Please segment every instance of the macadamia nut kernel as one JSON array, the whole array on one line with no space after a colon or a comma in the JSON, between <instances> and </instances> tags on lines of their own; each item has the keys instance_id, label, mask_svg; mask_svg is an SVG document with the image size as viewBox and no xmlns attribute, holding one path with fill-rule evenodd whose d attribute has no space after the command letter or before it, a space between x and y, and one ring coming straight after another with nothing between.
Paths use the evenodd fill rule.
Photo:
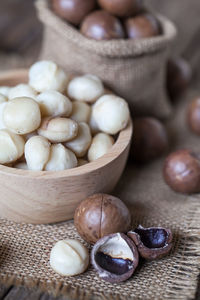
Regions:
<instances>
[{"instance_id":1,"label":"macadamia nut kernel","mask_svg":"<svg viewBox=\"0 0 200 300\"><path fill-rule=\"evenodd\" d=\"M50 155L50 145L49 141L45 138L41 136L33 136L26 142L25 147L25 158L27 163L28 169L36 171L42 171L44 168L49 159Z\"/></svg>"},{"instance_id":2,"label":"macadamia nut kernel","mask_svg":"<svg viewBox=\"0 0 200 300\"><path fill-rule=\"evenodd\" d=\"M5 129L6 127L3 120L3 115L4 109L7 104L7 102L4 102L0 103L0 129Z\"/></svg>"},{"instance_id":3,"label":"macadamia nut kernel","mask_svg":"<svg viewBox=\"0 0 200 300\"><path fill-rule=\"evenodd\" d=\"M77 167L77 159L74 153L70 150L66 148L61 144L53 144L52 146L51 144L50 154L50 158L48 162L45 167L45 170L48 171L56 171L68 169L72 168Z\"/></svg>"},{"instance_id":4,"label":"macadamia nut kernel","mask_svg":"<svg viewBox=\"0 0 200 300\"><path fill-rule=\"evenodd\" d=\"M42 93L37 96L36 100L39 104L42 116L45 117L54 116L52 117L59 116L65 116L67 117L71 114L72 110L72 102L65 96L59 92L54 90L50 90Z\"/></svg>"},{"instance_id":5,"label":"macadamia nut kernel","mask_svg":"<svg viewBox=\"0 0 200 300\"><path fill-rule=\"evenodd\" d=\"M70 119L66 118L62 118L57 117L57 118L44 118L39 129L38 130L38 134L45 137L49 140L54 143L65 142L70 140L76 137L78 133L78 124L74 121Z\"/></svg>"},{"instance_id":6,"label":"macadamia nut kernel","mask_svg":"<svg viewBox=\"0 0 200 300\"><path fill-rule=\"evenodd\" d=\"M95 135L93 139L90 147L88 151L88 159L89 161L93 161L97 159L107 153L114 143L114 139L110 136L108 134L102 133L97 133L99 134Z\"/></svg>"},{"instance_id":7,"label":"macadamia nut kernel","mask_svg":"<svg viewBox=\"0 0 200 300\"><path fill-rule=\"evenodd\" d=\"M31 98L35 100L37 95L37 93L32 87L27 84L20 84L14 87L10 88L8 95L9 100L11 100L15 98L22 97L27 97Z\"/></svg>"},{"instance_id":8,"label":"macadamia nut kernel","mask_svg":"<svg viewBox=\"0 0 200 300\"><path fill-rule=\"evenodd\" d=\"M2 94L0 94L0 104L8 101L8 98Z\"/></svg>"},{"instance_id":9,"label":"macadamia nut kernel","mask_svg":"<svg viewBox=\"0 0 200 300\"><path fill-rule=\"evenodd\" d=\"M34 64L33 64L29 70L29 85L34 88L37 92L43 92L49 90L56 90L60 92L63 92L66 86L68 81L68 77L64 71L53 62L51 61L39 61Z\"/></svg>"},{"instance_id":10,"label":"macadamia nut kernel","mask_svg":"<svg viewBox=\"0 0 200 300\"><path fill-rule=\"evenodd\" d=\"M37 129L40 125L41 120L41 116L39 107L38 103L34 100L30 98L26 97L19 97L9 101L4 109L3 114L3 121L6 127L12 131L17 134L24 134L29 133Z\"/></svg>"},{"instance_id":11,"label":"macadamia nut kernel","mask_svg":"<svg viewBox=\"0 0 200 300\"><path fill-rule=\"evenodd\" d=\"M13 162L20 158L23 155L24 151L24 141L22 137L18 135L13 133L10 131L5 129L1 129L0 132L0 164L5 164Z\"/></svg>"},{"instance_id":12,"label":"macadamia nut kernel","mask_svg":"<svg viewBox=\"0 0 200 300\"><path fill-rule=\"evenodd\" d=\"M114 95L105 95L98 99L96 103L94 104L93 109L93 117L98 126L100 130L109 134L117 134L118 132L126 127L128 123L130 115L128 105L126 101L122 98L118 97Z\"/></svg>"},{"instance_id":13,"label":"macadamia nut kernel","mask_svg":"<svg viewBox=\"0 0 200 300\"><path fill-rule=\"evenodd\" d=\"M11 87L5 86L0 86L0 94L1 94L7 97L8 99L9 90L10 92Z\"/></svg>"},{"instance_id":14,"label":"macadamia nut kernel","mask_svg":"<svg viewBox=\"0 0 200 300\"><path fill-rule=\"evenodd\" d=\"M69 142L65 143L65 146L70 149L75 153L77 157L83 157L86 153L91 143L92 138L89 126L86 123L82 122L80 124L79 122L78 134L76 138Z\"/></svg>"},{"instance_id":15,"label":"macadamia nut kernel","mask_svg":"<svg viewBox=\"0 0 200 300\"><path fill-rule=\"evenodd\" d=\"M70 98L74 100L80 101L91 102L91 103L95 101L104 93L104 88L102 83L100 79L97 77L93 75L87 74L89 75L79 76L81 77L76 77L70 81L67 91Z\"/></svg>"},{"instance_id":16,"label":"macadamia nut kernel","mask_svg":"<svg viewBox=\"0 0 200 300\"><path fill-rule=\"evenodd\" d=\"M83 122L88 123L90 118L91 111L91 107L87 104L83 102L75 101L73 103L72 113L70 118L77 122Z\"/></svg>"},{"instance_id":17,"label":"macadamia nut kernel","mask_svg":"<svg viewBox=\"0 0 200 300\"><path fill-rule=\"evenodd\" d=\"M66 240L58 241L54 246L51 251L50 256L50 264L53 270L61 275L66 276L74 276L82 273L87 269L89 262L89 256L87 248L83 245L77 240L68 239Z\"/></svg>"}]
</instances>

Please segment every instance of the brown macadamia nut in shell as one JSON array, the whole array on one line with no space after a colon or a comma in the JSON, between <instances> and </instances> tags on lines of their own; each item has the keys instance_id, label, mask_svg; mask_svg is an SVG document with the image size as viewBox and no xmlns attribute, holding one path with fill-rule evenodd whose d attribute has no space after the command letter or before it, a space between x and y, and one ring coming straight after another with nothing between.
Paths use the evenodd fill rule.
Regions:
<instances>
[{"instance_id":1,"label":"brown macadamia nut in shell","mask_svg":"<svg viewBox=\"0 0 200 300\"><path fill-rule=\"evenodd\" d=\"M74 25L78 25L82 22L83 18L87 15L94 9L96 4L94 0L52 0L52 7L56 14Z\"/></svg>"},{"instance_id":2,"label":"brown macadamia nut in shell","mask_svg":"<svg viewBox=\"0 0 200 300\"><path fill-rule=\"evenodd\" d=\"M113 15L120 17L127 17L132 16L138 14L138 13L142 8L143 1L141 0L98 0L99 5L104 9Z\"/></svg>"},{"instance_id":3,"label":"brown macadamia nut in shell","mask_svg":"<svg viewBox=\"0 0 200 300\"><path fill-rule=\"evenodd\" d=\"M182 149L184 150L179 150L172 153L166 158L164 166L163 171L164 178L167 184L175 191L180 193L184 193L188 194L200 192L200 156L199 154L187 149Z\"/></svg>"},{"instance_id":4,"label":"brown macadamia nut in shell","mask_svg":"<svg viewBox=\"0 0 200 300\"><path fill-rule=\"evenodd\" d=\"M94 194L81 202L77 208L75 212L74 219L74 223L77 230L82 238L86 241L90 243L95 243L99 239L106 235L113 233L120 232L126 232L130 229L131 217L130 212L126 206L120 199L110 195L104 194Z\"/></svg>"},{"instance_id":5,"label":"brown macadamia nut in shell","mask_svg":"<svg viewBox=\"0 0 200 300\"><path fill-rule=\"evenodd\" d=\"M200 135L200 95L199 97L193 100L189 105L187 114L188 124L191 130L198 135Z\"/></svg>"},{"instance_id":6,"label":"brown macadamia nut in shell","mask_svg":"<svg viewBox=\"0 0 200 300\"><path fill-rule=\"evenodd\" d=\"M166 130L162 123L158 120L154 118L150 117L145 117L143 118L136 118L133 123L134 128L132 144L131 151L131 158L135 161L140 163L144 163L152 160L157 158L163 154L167 150L168 146L168 138Z\"/></svg>"},{"instance_id":7,"label":"brown macadamia nut in shell","mask_svg":"<svg viewBox=\"0 0 200 300\"><path fill-rule=\"evenodd\" d=\"M148 13L144 13L135 17L129 18L126 20L125 21L125 26L128 37L128 38L132 39L136 39L145 38L156 36L160 34L160 27L158 22L156 18L152 15Z\"/></svg>"},{"instance_id":8,"label":"brown macadamia nut in shell","mask_svg":"<svg viewBox=\"0 0 200 300\"><path fill-rule=\"evenodd\" d=\"M187 61L181 57L175 57L170 59L169 60L167 66L167 87L168 93L172 101L174 101L179 97L184 94L184 93L187 89L188 88L192 78L192 71L191 67Z\"/></svg>"},{"instance_id":9,"label":"brown macadamia nut in shell","mask_svg":"<svg viewBox=\"0 0 200 300\"><path fill-rule=\"evenodd\" d=\"M118 19L107 12L102 10L98 10L93 12L86 17L83 21L80 29L82 34L89 38L97 40L105 40L118 39L122 39L126 36L125 35L123 28L119 20Z\"/></svg>"}]
</instances>

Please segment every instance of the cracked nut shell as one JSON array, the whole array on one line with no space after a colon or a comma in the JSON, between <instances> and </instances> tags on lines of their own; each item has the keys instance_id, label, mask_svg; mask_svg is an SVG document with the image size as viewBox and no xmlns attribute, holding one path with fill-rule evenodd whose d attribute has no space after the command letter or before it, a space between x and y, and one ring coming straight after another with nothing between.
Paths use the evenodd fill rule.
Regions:
<instances>
[{"instance_id":1,"label":"cracked nut shell","mask_svg":"<svg viewBox=\"0 0 200 300\"><path fill-rule=\"evenodd\" d=\"M77 208L75 212L74 219L74 223L77 230L81 237L86 241L92 244L104 236L112 233L121 232L126 232L130 229L131 217L130 213L128 209L125 205L120 199L110 195L104 194L94 194L81 202Z\"/></svg>"},{"instance_id":2,"label":"cracked nut shell","mask_svg":"<svg viewBox=\"0 0 200 300\"><path fill-rule=\"evenodd\" d=\"M116 234L111 234L104 237L97 241L92 250L91 255L91 260L92 264L98 273L100 278L111 283L118 283L126 280L131 277L135 270L138 264L139 260L138 250L132 240L122 233L114 233Z\"/></svg>"},{"instance_id":3,"label":"cracked nut shell","mask_svg":"<svg viewBox=\"0 0 200 300\"><path fill-rule=\"evenodd\" d=\"M148 260L151 260L160 258L168 254L172 247L172 233L170 229L167 229L159 227L153 227L145 228L140 225L138 228L133 231L129 231L127 234L133 241L136 245L140 256Z\"/></svg>"},{"instance_id":4,"label":"cracked nut shell","mask_svg":"<svg viewBox=\"0 0 200 300\"><path fill-rule=\"evenodd\" d=\"M166 158L163 171L164 178L167 184L175 191L181 193L187 193L187 194L200 192L200 155L190 150L185 149L179 150L172 153Z\"/></svg>"}]
</instances>

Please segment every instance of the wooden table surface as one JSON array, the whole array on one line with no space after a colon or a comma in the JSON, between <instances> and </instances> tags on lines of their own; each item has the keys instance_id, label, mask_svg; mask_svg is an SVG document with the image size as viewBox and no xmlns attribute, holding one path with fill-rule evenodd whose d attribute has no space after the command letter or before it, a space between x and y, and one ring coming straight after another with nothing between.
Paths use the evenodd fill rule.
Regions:
<instances>
[{"instance_id":1,"label":"wooden table surface","mask_svg":"<svg viewBox=\"0 0 200 300\"><path fill-rule=\"evenodd\" d=\"M42 35L42 28L41 24L37 20L33 4L34 0L0 0L0 52L4 52L8 54L19 54L23 56L31 56L37 58L39 51L41 43ZM24 287L18 287L14 286L6 287L0 284L0 299L11 300L65 300L63 299L70 300L68 297L58 297L56 298L46 293L43 293L35 289L28 289ZM200 280L196 295L195 300L200 300Z\"/></svg>"}]
</instances>

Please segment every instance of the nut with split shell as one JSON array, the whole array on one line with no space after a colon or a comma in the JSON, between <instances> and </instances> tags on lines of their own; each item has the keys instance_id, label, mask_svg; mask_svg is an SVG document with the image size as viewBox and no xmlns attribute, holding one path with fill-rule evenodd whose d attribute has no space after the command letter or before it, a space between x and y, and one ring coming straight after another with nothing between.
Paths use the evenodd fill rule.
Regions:
<instances>
[{"instance_id":1,"label":"nut with split shell","mask_svg":"<svg viewBox=\"0 0 200 300\"><path fill-rule=\"evenodd\" d=\"M131 216L129 211L125 204L118 198L111 195L105 194L94 194L81 202L75 211L74 220L75 227L82 238L89 243L93 244L99 239L109 234L119 232L127 232L130 228L131 220Z\"/></svg>"},{"instance_id":2,"label":"nut with split shell","mask_svg":"<svg viewBox=\"0 0 200 300\"><path fill-rule=\"evenodd\" d=\"M91 260L92 264L102 279L111 283L118 283L126 280L131 277L135 270L137 266L139 261L139 257L137 248L132 240L122 233L116 233L105 236L96 242L92 250L91 255Z\"/></svg>"},{"instance_id":3,"label":"nut with split shell","mask_svg":"<svg viewBox=\"0 0 200 300\"><path fill-rule=\"evenodd\" d=\"M145 228L140 225L133 231L129 231L127 234L133 241L136 245L138 249L140 256L148 260L151 260L161 258L166 255L168 254L172 247L172 238L173 238L171 230L169 229L164 228L160 227L153 227Z\"/></svg>"}]
</instances>

